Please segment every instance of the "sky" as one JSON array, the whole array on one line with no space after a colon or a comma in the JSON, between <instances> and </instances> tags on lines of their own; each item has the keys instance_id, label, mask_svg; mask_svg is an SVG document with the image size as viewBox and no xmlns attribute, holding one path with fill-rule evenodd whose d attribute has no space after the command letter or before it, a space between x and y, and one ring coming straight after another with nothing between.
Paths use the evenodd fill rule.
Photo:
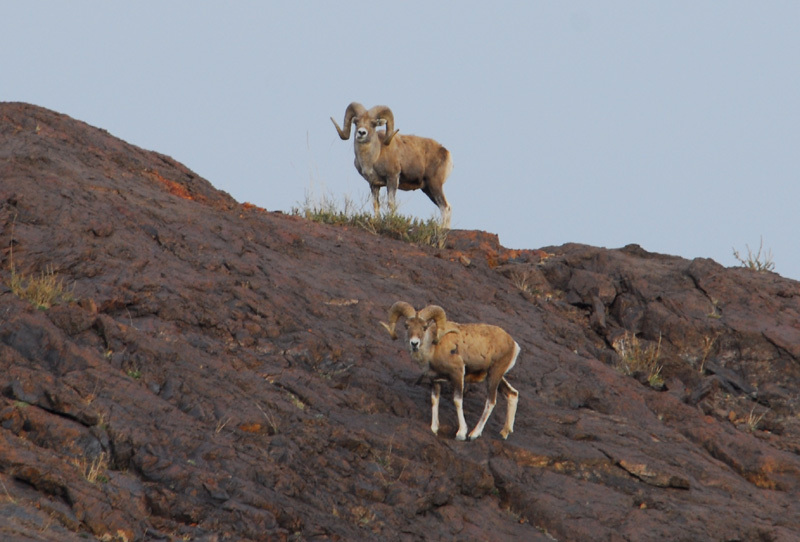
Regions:
<instances>
[{"instance_id":1,"label":"sky","mask_svg":"<svg viewBox=\"0 0 800 542\"><path fill-rule=\"evenodd\" d=\"M49 108L103 129L132 144L171 156L238 200L285 212L323 198L352 201L370 211L368 183L353 168L353 142L340 140L329 118L341 123L348 103L391 106L399 133L433 137L451 151L455 167L444 189L452 208L452 227L495 232L507 248L531 249L573 242L614 249L636 242L648 251L693 258L711 258L725 266L737 266L734 248L744 257L761 246L779 274L800 280L798 240L800 199L800 1L650 1L400 2L154 1L120 2L43 0L4 2L0 38L0 101L21 101ZM398 193L401 213L428 219L439 210L419 191Z\"/></svg>"}]
</instances>

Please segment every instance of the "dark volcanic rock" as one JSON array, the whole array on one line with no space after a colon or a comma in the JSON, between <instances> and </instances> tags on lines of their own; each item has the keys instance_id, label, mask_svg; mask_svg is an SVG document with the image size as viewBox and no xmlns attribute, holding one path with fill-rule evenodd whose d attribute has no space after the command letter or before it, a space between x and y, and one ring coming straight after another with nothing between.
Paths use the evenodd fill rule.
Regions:
<instances>
[{"instance_id":1,"label":"dark volcanic rock","mask_svg":"<svg viewBox=\"0 0 800 542\"><path fill-rule=\"evenodd\" d=\"M356 230L324 226L239 203L170 158L132 146L80 122L35 106L0 103L0 540L506 540L796 540L800 534L800 421L797 389L800 381L800 284L778 276L649 253L634 245L616 251L576 245L509 252L489 233L453 231L444 250L416 247ZM455 441L456 416L447 392L439 437L429 433L429 392L400 342L392 342L378 322L397 299L444 305L453 321L488 321L508 329L524 351L508 379L521 391L516 431L506 442L498 439L505 409L502 399L481 440L469 443ZM58 277L73 296L42 310L11 291L14 277ZM646 370L624 374L632 352L651 353L662 384L657 386ZM471 385L464 404L468 422L473 426L483 409L484 386Z\"/></svg>"}]
</instances>

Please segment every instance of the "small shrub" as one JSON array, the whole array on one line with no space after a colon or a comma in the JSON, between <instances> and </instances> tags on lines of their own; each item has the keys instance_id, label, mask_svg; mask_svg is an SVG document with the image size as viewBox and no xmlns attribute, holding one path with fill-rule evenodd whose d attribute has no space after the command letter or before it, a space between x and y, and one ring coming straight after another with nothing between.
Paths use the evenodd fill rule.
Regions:
<instances>
[{"instance_id":1,"label":"small shrub","mask_svg":"<svg viewBox=\"0 0 800 542\"><path fill-rule=\"evenodd\" d=\"M772 253L770 249L764 251L763 246L763 238L761 238L757 252L753 252L747 244L747 257L742 257L736 249L733 249L733 254L735 259L740 262L741 266L758 272L774 271L775 265L772 259Z\"/></svg>"},{"instance_id":2,"label":"small shrub","mask_svg":"<svg viewBox=\"0 0 800 542\"><path fill-rule=\"evenodd\" d=\"M629 375L640 373L646 375L648 384L652 387L657 389L662 387L664 383L661 373L662 367L659 363L661 340L661 336L655 345L646 345L631 333L627 333L617 343L617 348L620 358L617 368L622 374Z\"/></svg>"},{"instance_id":3,"label":"small shrub","mask_svg":"<svg viewBox=\"0 0 800 542\"><path fill-rule=\"evenodd\" d=\"M532 271L528 269L523 270L515 269L511 273L511 280L515 287L524 292L533 293L532 282Z\"/></svg>"}]
</instances>

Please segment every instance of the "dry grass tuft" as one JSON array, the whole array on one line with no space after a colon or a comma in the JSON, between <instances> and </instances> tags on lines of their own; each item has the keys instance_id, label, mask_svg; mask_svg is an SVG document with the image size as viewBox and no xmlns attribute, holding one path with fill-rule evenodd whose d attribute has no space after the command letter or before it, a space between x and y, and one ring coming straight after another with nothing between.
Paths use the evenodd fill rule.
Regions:
<instances>
[{"instance_id":1,"label":"dry grass tuft","mask_svg":"<svg viewBox=\"0 0 800 542\"><path fill-rule=\"evenodd\" d=\"M420 245L430 246L441 249L445 247L447 238L448 230L441 225L437 219L431 218L425 220L409 217L388 209L377 217L357 206L347 197L341 205L328 196L316 201L307 196L302 208L294 208L291 213L319 223L340 226L354 226L374 234Z\"/></svg>"},{"instance_id":2,"label":"dry grass tuft","mask_svg":"<svg viewBox=\"0 0 800 542\"><path fill-rule=\"evenodd\" d=\"M615 346L620 358L616 368L625 375L633 375L637 373L644 373L650 386L654 388L660 388L665 383L661 374L662 367L659 363L661 344L661 336L656 344L647 344L640 340L635 334L626 332L624 336L616 342Z\"/></svg>"},{"instance_id":3,"label":"dry grass tuft","mask_svg":"<svg viewBox=\"0 0 800 542\"><path fill-rule=\"evenodd\" d=\"M742 257L736 249L733 249L733 254L735 259L740 262L741 266L759 272L774 271L775 265L772 256L771 249L763 250L763 238L761 238L757 252L753 252L748 245L746 245L747 253L747 257Z\"/></svg>"},{"instance_id":4,"label":"dry grass tuft","mask_svg":"<svg viewBox=\"0 0 800 542\"><path fill-rule=\"evenodd\" d=\"M47 309L56 304L72 302L75 298L73 293L74 285L68 288L64 284L63 279L59 279L55 273L52 266L48 266L40 275L27 275L18 273L12 262L10 271L11 275L9 286L15 295L30 302L39 309Z\"/></svg>"}]
</instances>

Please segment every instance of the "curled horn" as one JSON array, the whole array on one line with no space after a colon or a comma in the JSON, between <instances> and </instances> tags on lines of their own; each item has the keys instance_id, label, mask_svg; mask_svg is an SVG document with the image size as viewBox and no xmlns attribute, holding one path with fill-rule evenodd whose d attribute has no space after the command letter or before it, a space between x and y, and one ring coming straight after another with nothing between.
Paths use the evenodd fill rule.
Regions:
<instances>
[{"instance_id":1,"label":"curled horn","mask_svg":"<svg viewBox=\"0 0 800 542\"><path fill-rule=\"evenodd\" d=\"M417 314L415 309L408 302L398 301L393 304L388 313L389 324L382 322L379 323L389 332L393 340L397 339L395 327L398 319L402 316L408 319L416 316Z\"/></svg>"},{"instance_id":2,"label":"curled horn","mask_svg":"<svg viewBox=\"0 0 800 542\"><path fill-rule=\"evenodd\" d=\"M366 112L366 110L360 103L352 102L346 109L344 120L344 129L340 128L332 116L331 120L335 126L341 139L346 141L350 136L351 128L354 117L358 116Z\"/></svg>"},{"instance_id":3,"label":"curled horn","mask_svg":"<svg viewBox=\"0 0 800 542\"><path fill-rule=\"evenodd\" d=\"M387 106L375 106L370 110L370 114L373 118L384 120L386 124L386 135L383 141L383 145L388 146L399 130L394 130L394 120L392 110Z\"/></svg>"},{"instance_id":4,"label":"curled horn","mask_svg":"<svg viewBox=\"0 0 800 542\"><path fill-rule=\"evenodd\" d=\"M456 332L456 329L451 329L445 330L447 322L445 311L441 306L435 305L429 305L419 311L418 316L421 319L425 321L434 320L437 327L437 336L436 343L446 334L452 332Z\"/></svg>"}]
</instances>

